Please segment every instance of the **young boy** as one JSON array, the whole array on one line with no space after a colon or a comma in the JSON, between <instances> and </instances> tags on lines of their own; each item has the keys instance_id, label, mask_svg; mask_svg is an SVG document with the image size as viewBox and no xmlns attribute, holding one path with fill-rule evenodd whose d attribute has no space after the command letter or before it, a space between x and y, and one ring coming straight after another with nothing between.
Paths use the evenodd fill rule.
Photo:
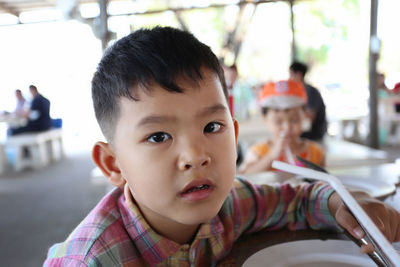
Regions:
<instances>
[{"instance_id":1,"label":"young boy","mask_svg":"<svg viewBox=\"0 0 400 267\"><path fill-rule=\"evenodd\" d=\"M321 183L305 184L295 188L285 185L275 187L254 185L242 180L235 180L236 143L238 132L237 122L231 117L227 102L227 95L223 72L216 57L209 48L190 34L176 29L156 27L150 30L139 30L116 42L106 53L100 63L92 81L92 91L96 117L108 143L98 142L93 149L93 160L116 188L106 195L65 241L50 248L45 266L216 266L229 252L233 243L241 235L267 227L272 230L281 228L300 229L309 226L314 229L336 228L335 218L346 229L359 238L363 235L356 222L346 210L337 194L329 187ZM390 220L400 219L400 215L380 202L374 205L392 214L381 218L387 226ZM392 242L400 237L386 232ZM363 206L368 207L369 202L365 201Z\"/></svg>"},{"instance_id":2,"label":"young boy","mask_svg":"<svg viewBox=\"0 0 400 267\"><path fill-rule=\"evenodd\" d=\"M302 164L296 158L297 155L321 166L325 165L325 161L324 152L321 146L315 142L301 138L306 120L306 116L305 111L307 103L307 94L304 87L301 83L291 80L286 81L270 82L265 84L260 92L259 100L262 111L263 118L270 132L270 139L262 141L253 145L247 153L243 163L239 168L239 172L244 174L249 173L255 173L270 170L273 161L278 160L301 166Z\"/></svg>"}]
</instances>

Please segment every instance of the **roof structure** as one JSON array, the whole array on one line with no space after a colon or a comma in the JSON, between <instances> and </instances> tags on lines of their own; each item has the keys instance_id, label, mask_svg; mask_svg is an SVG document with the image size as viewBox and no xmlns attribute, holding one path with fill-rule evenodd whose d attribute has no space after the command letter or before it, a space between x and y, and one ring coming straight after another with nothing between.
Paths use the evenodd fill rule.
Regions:
<instances>
[{"instance_id":1,"label":"roof structure","mask_svg":"<svg viewBox=\"0 0 400 267\"><path fill-rule=\"evenodd\" d=\"M62 9L66 9L80 6L82 4L87 4L105 2L111 3L120 2L142 3L145 1L133 0L0 0L0 14L10 14L19 17L21 13L25 12L55 9L53 10ZM283 1L284 2L289 2L300 1L298 0L218 0L196 1L172 0L164 0L164 8L157 10L144 10L138 11L132 10L132 14L141 13L139 14L164 12L165 10L180 11L190 9L217 7L222 7L228 5L262 4L263 3ZM151 2L146 0L146 4ZM158 4L162 3L158 1Z\"/></svg>"},{"instance_id":2,"label":"roof structure","mask_svg":"<svg viewBox=\"0 0 400 267\"><path fill-rule=\"evenodd\" d=\"M0 13L8 13L18 17L22 12L35 11L46 9L57 9L61 3L67 1L47 0L0 0ZM70 0L71 3L80 2L78 3L98 2L95 0L84 0L74 1Z\"/></svg>"}]
</instances>

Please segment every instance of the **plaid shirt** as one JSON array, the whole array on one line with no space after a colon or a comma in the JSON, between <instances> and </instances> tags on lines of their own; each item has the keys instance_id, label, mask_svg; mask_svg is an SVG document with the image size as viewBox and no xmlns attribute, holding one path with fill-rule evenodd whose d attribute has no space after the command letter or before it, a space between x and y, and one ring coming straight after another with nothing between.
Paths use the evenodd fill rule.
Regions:
<instances>
[{"instance_id":1,"label":"plaid shirt","mask_svg":"<svg viewBox=\"0 0 400 267\"><path fill-rule=\"evenodd\" d=\"M117 188L107 194L70 235L65 242L53 245L49 250L44 266L216 266L229 252L233 244L241 235L259 230L266 227L273 231L286 226L291 230L302 229L308 227L315 229L334 228L338 227L327 206L328 198L334 190L324 183L303 184L293 188L288 184L274 186L264 185L255 185L241 179L237 179L231 191L218 214L208 222L201 225L192 243L181 245L162 236L155 232L144 219L128 190L124 190Z\"/></svg>"}]
</instances>

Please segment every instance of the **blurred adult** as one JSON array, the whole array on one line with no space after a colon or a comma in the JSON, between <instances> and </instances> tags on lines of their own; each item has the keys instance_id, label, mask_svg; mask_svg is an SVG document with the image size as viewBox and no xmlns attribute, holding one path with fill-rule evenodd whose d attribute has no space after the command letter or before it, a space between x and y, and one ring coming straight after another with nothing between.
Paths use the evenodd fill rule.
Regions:
<instances>
[{"instance_id":1,"label":"blurred adult","mask_svg":"<svg viewBox=\"0 0 400 267\"><path fill-rule=\"evenodd\" d=\"M22 116L26 117L28 121L26 126L15 128L11 128L9 131L10 135L15 135L28 132L36 132L45 131L51 128L50 107L50 101L39 93L37 88L33 85L29 85L29 89L32 96L32 101L28 110L23 113Z\"/></svg>"},{"instance_id":2,"label":"blurred adult","mask_svg":"<svg viewBox=\"0 0 400 267\"><path fill-rule=\"evenodd\" d=\"M377 85L378 89L381 89L385 91L391 90L386 86L386 80L385 82L386 76L384 73L377 73Z\"/></svg>"},{"instance_id":3,"label":"blurred adult","mask_svg":"<svg viewBox=\"0 0 400 267\"><path fill-rule=\"evenodd\" d=\"M318 89L309 84L305 81L305 77L309 67L305 64L300 62L294 62L290 65L289 72L289 79L297 81L302 83L306 89L307 96L308 100L307 105L308 109L307 113L311 121L311 125L310 129L302 133L301 137L316 141L321 141L323 138L327 130L326 109L325 104L321 95Z\"/></svg>"},{"instance_id":4,"label":"blurred adult","mask_svg":"<svg viewBox=\"0 0 400 267\"><path fill-rule=\"evenodd\" d=\"M23 116L24 112L25 114L26 100L23 95L21 90L20 89L16 89L15 91L16 103L16 107L14 111L14 112L18 117L19 115Z\"/></svg>"},{"instance_id":5,"label":"blurred adult","mask_svg":"<svg viewBox=\"0 0 400 267\"><path fill-rule=\"evenodd\" d=\"M392 93L398 95L400 94L400 82L398 84L397 82L392 90ZM396 113L400 113L400 101L395 101L395 109Z\"/></svg>"},{"instance_id":6,"label":"blurred adult","mask_svg":"<svg viewBox=\"0 0 400 267\"><path fill-rule=\"evenodd\" d=\"M232 116L235 116L234 103L234 89L238 76L237 65L233 64L229 66L223 64L224 76L228 92L228 102L230 110ZM243 159L243 155L241 145L242 144L238 143L237 152L237 159L236 161L237 165L241 164L241 163Z\"/></svg>"},{"instance_id":7,"label":"blurred adult","mask_svg":"<svg viewBox=\"0 0 400 267\"><path fill-rule=\"evenodd\" d=\"M392 92L396 94L400 94L400 82L398 83L396 83L391 91Z\"/></svg>"},{"instance_id":8,"label":"blurred adult","mask_svg":"<svg viewBox=\"0 0 400 267\"><path fill-rule=\"evenodd\" d=\"M230 66L223 65L225 79L228 91L228 97L230 112L231 110L231 115L234 116L234 103L233 92L236 80L237 80L238 74L237 68L235 64L234 64Z\"/></svg>"}]
</instances>

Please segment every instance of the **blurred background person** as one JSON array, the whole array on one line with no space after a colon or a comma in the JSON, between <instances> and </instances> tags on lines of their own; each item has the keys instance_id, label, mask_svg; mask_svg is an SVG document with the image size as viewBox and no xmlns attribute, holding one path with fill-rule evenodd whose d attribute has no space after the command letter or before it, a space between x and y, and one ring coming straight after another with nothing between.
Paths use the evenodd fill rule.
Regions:
<instances>
[{"instance_id":1,"label":"blurred background person","mask_svg":"<svg viewBox=\"0 0 400 267\"><path fill-rule=\"evenodd\" d=\"M238 75L237 68L235 64L228 66L224 64L223 66L225 79L228 91L228 102L232 117L235 113L234 106L234 97L233 99L234 93L234 88Z\"/></svg>"},{"instance_id":2,"label":"blurred background person","mask_svg":"<svg viewBox=\"0 0 400 267\"><path fill-rule=\"evenodd\" d=\"M6 122L8 130L3 133L9 133L11 132L13 128L18 128L26 125L27 121L26 117L25 119L25 114L27 110L27 102L20 89L16 89L14 93L15 93L16 104L14 110L10 111L5 110L1 113L0 117L1 115L0 121ZM5 139L2 135L1 140Z\"/></svg>"},{"instance_id":3,"label":"blurred background person","mask_svg":"<svg viewBox=\"0 0 400 267\"><path fill-rule=\"evenodd\" d=\"M29 85L29 89L32 96L32 100L29 109L25 111L22 115L28 120L26 126L15 128L9 128L9 135L15 135L28 132L36 132L45 131L51 128L52 123L50 116L50 101L39 93L37 88L33 85Z\"/></svg>"},{"instance_id":4,"label":"blurred background person","mask_svg":"<svg viewBox=\"0 0 400 267\"><path fill-rule=\"evenodd\" d=\"M237 120L244 120L248 119L257 112L257 108L256 98L253 92L253 87L250 82L246 79L240 79L240 75L236 63L229 66L223 64L225 79L229 93L229 105L231 109L231 112Z\"/></svg>"},{"instance_id":5,"label":"blurred background person","mask_svg":"<svg viewBox=\"0 0 400 267\"><path fill-rule=\"evenodd\" d=\"M389 133L393 127L392 122L385 120L385 117L393 114L395 109L393 101L391 98L391 91L386 85L385 79L386 78L384 73L379 72L377 75L377 87L378 105L379 125L378 134L380 143L383 144L387 141L387 138Z\"/></svg>"},{"instance_id":6,"label":"blurred background person","mask_svg":"<svg viewBox=\"0 0 400 267\"><path fill-rule=\"evenodd\" d=\"M250 148L245 157L243 164L239 167L238 172L244 174L256 173L267 171L272 169L271 165L274 160L284 161L294 165L304 166L297 160L296 156L306 159L318 165L325 166L325 160L324 151L318 143L301 137L303 130L303 123L306 118L305 112L307 103L307 95L304 87L301 83L291 80L287 81L271 82L266 83L261 90L259 99L264 122L268 128L270 135L268 139L257 143Z\"/></svg>"},{"instance_id":7,"label":"blurred background person","mask_svg":"<svg viewBox=\"0 0 400 267\"><path fill-rule=\"evenodd\" d=\"M20 89L16 89L15 92L16 102L16 106L14 112L17 116L22 116L25 114L26 110L26 106L27 102Z\"/></svg>"},{"instance_id":8,"label":"blurred background person","mask_svg":"<svg viewBox=\"0 0 400 267\"><path fill-rule=\"evenodd\" d=\"M395 95L400 96L400 82L395 84L393 90L392 88L392 93ZM395 106L395 109L396 113L400 113L400 101L398 100L394 102Z\"/></svg>"},{"instance_id":9,"label":"blurred background person","mask_svg":"<svg viewBox=\"0 0 400 267\"><path fill-rule=\"evenodd\" d=\"M388 95L390 90L386 85L385 79L385 74L383 73L378 73L377 76L377 82L378 94L378 98L386 98Z\"/></svg>"},{"instance_id":10,"label":"blurred background person","mask_svg":"<svg viewBox=\"0 0 400 267\"><path fill-rule=\"evenodd\" d=\"M229 66L223 64L224 76L228 92L228 102L231 114L234 117L237 112L235 109L235 104L234 93L235 95L234 89L237 84L237 80L238 76L237 65L233 64ZM237 152L237 160L236 162L238 166L243 160L243 156L242 147L240 143L238 143Z\"/></svg>"},{"instance_id":11,"label":"blurred background person","mask_svg":"<svg viewBox=\"0 0 400 267\"><path fill-rule=\"evenodd\" d=\"M400 94L400 82L399 82L397 83L396 83L391 91L392 93L396 94Z\"/></svg>"},{"instance_id":12,"label":"blurred background person","mask_svg":"<svg viewBox=\"0 0 400 267\"><path fill-rule=\"evenodd\" d=\"M325 104L319 90L309 84L305 81L305 77L309 67L305 64L300 62L293 62L289 68L289 79L302 83L306 89L308 101L307 106L307 114L311 122L310 129L305 131L301 136L308 139L316 141L322 141L324 136L327 131L327 127L326 110Z\"/></svg>"}]
</instances>

